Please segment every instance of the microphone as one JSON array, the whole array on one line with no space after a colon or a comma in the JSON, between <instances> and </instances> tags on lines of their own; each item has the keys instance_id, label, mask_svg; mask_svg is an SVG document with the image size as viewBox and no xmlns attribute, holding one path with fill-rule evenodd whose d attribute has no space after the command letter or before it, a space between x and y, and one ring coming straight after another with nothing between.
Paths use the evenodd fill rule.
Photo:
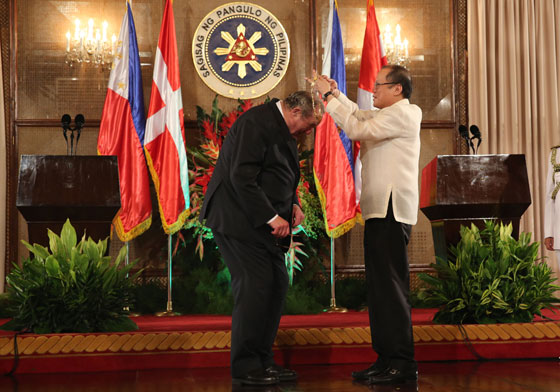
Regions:
<instances>
[{"instance_id":1,"label":"microphone","mask_svg":"<svg viewBox=\"0 0 560 392\"><path fill-rule=\"evenodd\" d=\"M77 114L75 118L75 120L76 128L78 129L82 128L85 123L85 119L83 115L81 114Z\"/></svg>"},{"instance_id":2,"label":"microphone","mask_svg":"<svg viewBox=\"0 0 560 392\"><path fill-rule=\"evenodd\" d=\"M460 135L466 142L468 150L469 148L469 152L470 154L470 149L474 147L473 146L470 138L469 137L469 133L467 126L460 124L458 130Z\"/></svg>"},{"instance_id":3,"label":"microphone","mask_svg":"<svg viewBox=\"0 0 560 392\"><path fill-rule=\"evenodd\" d=\"M85 123L85 119L83 115L81 114L77 114L74 120L75 124L75 130L77 130L76 146L76 150L77 150L78 144L80 137L82 129Z\"/></svg>"},{"instance_id":4,"label":"microphone","mask_svg":"<svg viewBox=\"0 0 560 392\"><path fill-rule=\"evenodd\" d=\"M67 147L67 154L68 156L69 149L67 131L72 128L70 128L71 118L69 114L64 114L61 119L61 125L63 129L63 135L66 141Z\"/></svg>"},{"instance_id":5,"label":"microphone","mask_svg":"<svg viewBox=\"0 0 560 392\"><path fill-rule=\"evenodd\" d=\"M481 141L481 133L477 125L471 125L470 128L470 132L472 135L471 139L470 137L472 147L475 152L476 155L477 153L479 145L480 147ZM472 141L474 139L478 140L477 141L476 149L475 151L474 144Z\"/></svg>"},{"instance_id":6,"label":"microphone","mask_svg":"<svg viewBox=\"0 0 560 392\"><path fill-rule=\"evenodd\" d=\"M61 122L63 129L68 129L70 125L71 121L71 118L69 114L64 114L61 119Z\"/></svg>"},{"instance_id":7,"label":"microphone","mask_svg":"<svg viewBox=\"0 0 560 392\"><path fill-rule=\"evenodd\" d=\"M76 123L74 128L70 125L72 120L70 114L64 114L61 119L61 125L63 129L63 135L66 141L67 145L67 155L74 155L77 153L74 149L74 131L78 131L76 141L76 151L81 133L81 131L85 123L85 117L81 114L76 115L74 122ZM68 137L67 132L70 131L70 145L68 145Z\"/></svg>"}]
</instances>

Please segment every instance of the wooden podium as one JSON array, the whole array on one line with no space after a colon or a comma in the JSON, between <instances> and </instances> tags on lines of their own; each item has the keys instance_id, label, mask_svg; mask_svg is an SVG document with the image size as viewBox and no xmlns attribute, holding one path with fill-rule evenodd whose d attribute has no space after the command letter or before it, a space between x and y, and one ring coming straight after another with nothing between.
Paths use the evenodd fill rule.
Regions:
<instances>
[{"instance_id":1,"label":"wooden podium","mask_svg":"<svg viewBox=\"0 0 560 392\"><path fill-rule=\"evenodd\" d=\"M460 239L460 225L469 226L473 223L480 228L484 228L484 220L491 219L513 224L513 237L518 238L520 218L531 203L531 199L525 157L520 154L501 154L497 155L438 155L422 170L420 209L431 222L436 256L447 259L448 246L457 244Z\"/></svg>"},{"instance_id":2,"label":"wooden podium","mask_svg":"<svg viewBox=\"0 0 560 392\"><path fill-rule=\"evenodd\" d=\"M69 218L80 240L84 232L95 240L104 239L109 235L111 222L120 208L120 194L117 156L65 156L43 155L21 155L16 206L28 223L29 242L49 246L47 228L59 234L65 221Z\"/></svg>"}]
</instances>

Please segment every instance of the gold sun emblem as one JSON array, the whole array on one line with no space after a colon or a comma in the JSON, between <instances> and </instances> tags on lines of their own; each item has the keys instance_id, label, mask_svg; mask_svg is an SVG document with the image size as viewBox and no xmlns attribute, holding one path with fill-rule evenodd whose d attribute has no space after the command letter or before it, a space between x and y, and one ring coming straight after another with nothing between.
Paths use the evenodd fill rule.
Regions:
<instances>
[{"instance_id":1,"label":"gold sun emblem","mask_svg":"<svg viewBox=\"0 0 560 392\"><path fill-rule=\"evenodd\" d=\"M256 73L261 71L262 67L258 60L258 55L267 55L269 51L267 48L255 48L254 44L262 38L262 32L256 32L247 40L245 36L245 26L241 23L237 28L237 39L231 36L230 32L224 31L221 32L221 37L229 44L229 48L215 48L214 53L221 56L222 55L226 56L225 62L222 66L222 71L227 72L236 64L238 65L238 76L242 79L247 75L246 66L250 65Z\"/></svg>"}]
</instances>

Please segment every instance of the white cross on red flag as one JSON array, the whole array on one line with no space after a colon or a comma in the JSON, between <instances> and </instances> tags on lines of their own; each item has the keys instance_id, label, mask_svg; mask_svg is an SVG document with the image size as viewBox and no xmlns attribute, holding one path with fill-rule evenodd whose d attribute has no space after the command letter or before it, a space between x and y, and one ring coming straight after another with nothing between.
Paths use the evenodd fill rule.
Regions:
<instances>
[{"instance_id":1,"label":"white cross on red flag","mask_svg":"<svg viewBox=\"0 0 560 392\"><path fill-rule=\"evenodd\" d=\"M190 208L187 158L185 144L183 107L182 103L177 44L173 11L171 0L166 0L164 14L155 59L152 87L145 134L145 150L149 168L155 185L163 229L168 234L172 234L178 231L183 225L189 213Z\"/></svg>"}]
</instances>

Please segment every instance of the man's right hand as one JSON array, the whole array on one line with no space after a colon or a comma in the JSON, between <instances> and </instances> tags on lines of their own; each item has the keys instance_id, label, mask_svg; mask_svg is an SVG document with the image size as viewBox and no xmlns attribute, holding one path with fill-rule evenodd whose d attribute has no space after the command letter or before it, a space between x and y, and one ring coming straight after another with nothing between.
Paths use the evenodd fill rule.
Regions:
<instances>
[{"instance_id":1,"label":"man's right hand","mask_svg":"<svg viewBox=\"0 0 560 392\"><path fill-rule=\"evenodd\" d=\"M338 86L336 80L330 78L325 75L320 76L320 78L322 78L329 82L331 90L332 91L335 98L338 98L340 94L340 90L338 90Z\"/></svg>"},{"instance_id":2,"label":"man's right hand","mask_svg":"<svg viewBox=\"0 0 560 392\"><path fill-rule=\"evenodd\" d=\"M290 224L280 216L278 216L268 224L273 229L271 233L272 233L272 235L278 238L283 238L289 235L290 233Z\"/></svg>"},{"instance_id":3,"label":"man's right hand","mask_svg":"<svg viewBox=\"0 0 560 392\"><path fill-rule=\"evenodd\" d=\"M554 250L554 238L552 237L548 237L544 239L544 244L547 250L552 251Z\"/></svg>"}]
</instances>

